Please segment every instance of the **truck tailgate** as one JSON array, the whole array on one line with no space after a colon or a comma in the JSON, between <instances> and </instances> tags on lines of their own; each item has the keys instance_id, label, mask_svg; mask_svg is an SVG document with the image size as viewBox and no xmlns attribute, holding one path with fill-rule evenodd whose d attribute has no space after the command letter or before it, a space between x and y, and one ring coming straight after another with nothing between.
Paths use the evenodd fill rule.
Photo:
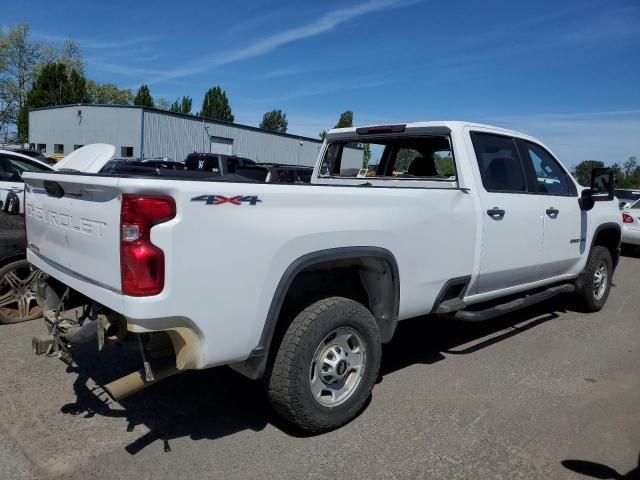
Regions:
<instances>
[{"instance_id":1,"label":"truck tailgate","mask_svg":"<svg viewBox=\"0 0 640 480\"><path fill-rule=\"evenodd\" d=\"M31 173L25 175L25 214L28 248L36 255L53 267L66 273L82 277L97 285L117 291L121 288L119 241L119 231L121 203L118 188L119 179L104 177L76 175L66 175L46 173Z\"/></svg>"}]
</instances>

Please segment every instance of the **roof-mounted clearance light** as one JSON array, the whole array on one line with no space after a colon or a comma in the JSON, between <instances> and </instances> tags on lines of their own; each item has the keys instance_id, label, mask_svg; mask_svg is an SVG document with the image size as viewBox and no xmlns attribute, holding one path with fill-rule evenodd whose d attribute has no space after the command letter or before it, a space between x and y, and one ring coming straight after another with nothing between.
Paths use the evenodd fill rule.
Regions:
<instances>
[{"instance_id":1,"label":"roof-mounted clearance light","mask_svg":"<svg viewBox=\"0 0 640 480\"><path fill-rule=\"evenodd\" d=\"M356 129L357 134L362 135L380 134L395 133L403 133L406 128L406 124L397 124L393 125L389 125L369 127L361 127Z\"/></svg>"}]
</instances>

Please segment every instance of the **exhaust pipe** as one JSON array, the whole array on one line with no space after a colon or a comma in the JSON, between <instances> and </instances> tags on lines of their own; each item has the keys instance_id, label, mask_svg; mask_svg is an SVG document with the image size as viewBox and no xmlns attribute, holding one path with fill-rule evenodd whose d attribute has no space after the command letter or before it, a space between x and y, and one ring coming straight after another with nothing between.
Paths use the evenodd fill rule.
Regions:
<instances>
[{"instance_id":1,"label":"exhaust pipe","mask_svg":"<svg viewBox=\"0 0 640 480\"><path fill-rule=\"evenodd\" d=\"M94 339L97 338L98 333L99 323L97 320L88 320L81 326L72 328L63 334L61 336L66 343L73 344L78 344L85 343Z\"/></svg>"},{"instance_id":2,"label":"exhaust pipe","mask_svg":"<svg viewBox=\"0 0 640 480\"><path fill-rule=\"evenodd\" d=\"M153 380L149 381L145 379L145 370L137 371L116 380L105 385L104 388L111 397L117 401L135 393L161 380L179 373L179 370L174 366L167 366L163 368L154 368Z\"/></svg>"}]
</instances>

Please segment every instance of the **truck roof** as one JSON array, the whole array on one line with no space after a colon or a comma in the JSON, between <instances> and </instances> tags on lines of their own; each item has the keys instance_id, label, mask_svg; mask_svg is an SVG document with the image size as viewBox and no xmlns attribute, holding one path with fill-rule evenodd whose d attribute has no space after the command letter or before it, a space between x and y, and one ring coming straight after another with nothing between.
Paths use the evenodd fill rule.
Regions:
<instances>
[{"instance_id":1,"label":"truck roof","mask_svg":"<svg viewBox=\"0 0 640 480\"><path fill-rule=\"evenodd\" d=\"M404 126L404 131L409 130L416 130L423 131L420 133L443 131L448 132L466 127L486 129L510 135L529 138L538 142L535 138L523 133L496 126L467 121L453 120L446 120L442 121L425 121L402 123L382 125L373 125L358 127L338 128L329 130L326 137L335 139L343 137L349 137L355 134L361 134L367 130L380 130L386 127L390 128ZM394 133L390 131L381 131L378 133Z\"/></svg>"}]
</instances>

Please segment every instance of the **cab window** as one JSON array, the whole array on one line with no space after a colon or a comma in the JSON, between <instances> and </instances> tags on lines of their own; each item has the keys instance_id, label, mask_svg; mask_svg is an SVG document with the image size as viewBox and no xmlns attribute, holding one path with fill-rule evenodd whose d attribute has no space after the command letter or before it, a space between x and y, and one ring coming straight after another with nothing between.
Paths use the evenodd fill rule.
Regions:
<instances>
[{"instance_id":1,"label":"cab window","mask_svg":"<svg viewBox=\"0 0 640 480\"><path fill-rule=\"evenodd\" d=\"M488 192L508 192L519 193L527 191L524 173L514 138L500 135L477 132L471 132L471 137L481 175L483 185Z\"/></svg>"},{"instance_id":2,"label":"cab window","mask_svg":"<svg viewBox=\"0 0 640 480\"><path fill-rule=\"evenodd\" d=\"M328 145L320 170L320 177L362 177L402 180L423 180L447 182L457 182L457 175L455 163L449 135L429 135L418 137L400 137L374 138L356 143L334 141Z\"/></svg>"},{"instance_id":3,"label":"cab window","mask_svg":"<svg viewBox=\"0 0 640 480\"><path fill-rule=\"evenodd\" d=\"M569 195L571 191L569 180L565 172L555 159L548 152L538 145L531 142L525 141L524 143L526 152L528 156L535 174L538 193L556 195Z\"/></svg>"}]
</instances>

